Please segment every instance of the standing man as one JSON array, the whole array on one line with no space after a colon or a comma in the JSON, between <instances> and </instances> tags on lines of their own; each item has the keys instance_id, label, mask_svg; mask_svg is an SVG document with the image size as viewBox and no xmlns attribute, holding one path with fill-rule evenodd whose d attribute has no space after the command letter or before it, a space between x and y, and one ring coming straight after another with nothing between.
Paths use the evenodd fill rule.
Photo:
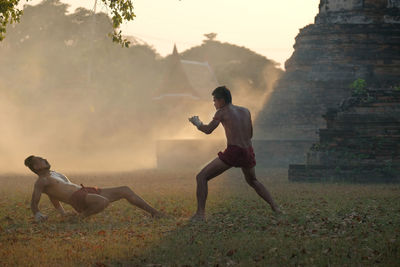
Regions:
<instances>
[{"instance_id":1,"label":"standing man","mask_svg":"<svg viewBox=\"0 0 400 267\"><path fill-rule=\"evenodd\" d=\"M270 205L273 211L280 213L280 210L265 187L256 179L255 170L256 162L251 140L253 133L251 115L248 109L240 106L233 105L230 91L224 86L216 88L212 93L214 105L217 110L212 121L208 124L203 124L197 115L192 117L188 120L196 126L198 130L210 135L218 126L221 122L224 128L227 140L227 147L224 152L219 152L217 157L201 170L196 176L197 182L197 201L198 205L196 214L191 219L198 220L205 220L205 205L208 192L208 181L224 172L232 167L239 167L241 168L247 182L257 193L261 197Z\"/></svg>"}]
</instances>

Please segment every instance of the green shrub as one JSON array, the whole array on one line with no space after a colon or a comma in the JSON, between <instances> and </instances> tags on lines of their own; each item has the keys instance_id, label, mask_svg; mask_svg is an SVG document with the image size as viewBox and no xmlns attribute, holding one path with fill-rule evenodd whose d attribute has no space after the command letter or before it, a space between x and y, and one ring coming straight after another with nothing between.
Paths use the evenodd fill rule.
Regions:
<instances>
[{"instance_id":1,"label":"green shrub","mask_svg":"<svg viewBox=\"0 0 400 267\"><path fill-rule=\"evenodd\" d=\"M367 93L366 88L366 81L363 79L357 78L350 86L350 88L353 89L353 95L363 95Z\"/></svg>"}]
</instances>

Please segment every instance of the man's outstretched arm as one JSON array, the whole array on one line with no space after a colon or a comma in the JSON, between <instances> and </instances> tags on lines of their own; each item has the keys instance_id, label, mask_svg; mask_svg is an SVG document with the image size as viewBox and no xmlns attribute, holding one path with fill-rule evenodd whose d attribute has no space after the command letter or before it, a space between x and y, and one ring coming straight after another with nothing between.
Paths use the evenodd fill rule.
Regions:
<instances>
[{"instance_id":1,"label":"man's outstretched arm","mask_svg":"<svg viewBox=\"0 0 400 267\"><path fill-rule=\"evenodd\" d=\"M189 118L189 120L192 124L196 126L198 130L207 134L211 134L218 126L219 125L219 121L214 119L208 124L203 124L198 117L199 116L194 116L191 118Z\"/></svg>"},{"instance_id":2,"label":"man's outstretched arm","mask_svg":"<svg viewBox=\"0 0 400 267\"><path fill-rule=\"evenodd\" d=\"M47 219L47 216L43 215L39 210L38 205L45 185L43 181L39 179L35 184L34 186L34 190L32 195L31 204L31 209L37 222Z\"/></svg>"}]
</instances>

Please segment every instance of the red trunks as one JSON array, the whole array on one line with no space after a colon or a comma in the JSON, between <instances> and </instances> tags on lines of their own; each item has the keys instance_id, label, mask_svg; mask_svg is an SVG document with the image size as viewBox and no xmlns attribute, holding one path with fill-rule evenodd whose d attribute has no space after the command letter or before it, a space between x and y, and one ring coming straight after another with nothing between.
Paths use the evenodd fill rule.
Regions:
<instances>
[{"instance_id":1,"label":"red trunks","mask_svg":"<svg viewBox=\"0 0 400 267\"><path fill-rule=\"evenodd\" d=\"M73 193L70 198L70 203L73 208L79 213L83 211L87 208L87 205L85 199L87 194L100 194L101 189L99 189L96 187L85 187L82 185L81 184L82 188Z\"/></svg>"},{"instance_id":2,"label":"red trunks","mask_svg":"<svg viewBox=\"0 0 400 267\"><path fill-rule=\"evenodd\" d=\"M254 167L256 164L255 156L253 148L251 146L247 148L242 148L238 146L232 145L228 145L228 146L224 152L220 152L218 153L218 157L225 163L231 166L237 167L250 168Z\"/></svg>"}]
</instances>

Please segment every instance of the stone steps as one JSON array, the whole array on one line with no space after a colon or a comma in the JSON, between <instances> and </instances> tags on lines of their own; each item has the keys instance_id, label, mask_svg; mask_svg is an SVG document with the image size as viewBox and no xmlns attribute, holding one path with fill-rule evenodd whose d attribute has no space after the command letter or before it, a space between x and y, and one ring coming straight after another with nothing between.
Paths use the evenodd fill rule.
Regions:
<instances>
[{"instance_id":1,"label":"stone steps","mask_svg":"<svg viewBox=\"0 0 400 267\"><path fill-rule=\"evenodd\" d=\"M327 122L327 129L319 129L319 142L313 145L308 153L305 165L289 165L289 180L294 181L311 181L331 179L347 179L347 181L389 181L394 182L400 181L400 111L400 100L396 103L398 92L392 90L392 95L386 90L379 92L375 90L367 90L366 94L378 96L366 106L361 100L364 96L354 97L340 110L330 108L324 116ZM382 104L382 100L386 101L384 107L393 106L396 112L386 112L385 108L376 109L377 104Z\"/></svg>"}]
</instances>

